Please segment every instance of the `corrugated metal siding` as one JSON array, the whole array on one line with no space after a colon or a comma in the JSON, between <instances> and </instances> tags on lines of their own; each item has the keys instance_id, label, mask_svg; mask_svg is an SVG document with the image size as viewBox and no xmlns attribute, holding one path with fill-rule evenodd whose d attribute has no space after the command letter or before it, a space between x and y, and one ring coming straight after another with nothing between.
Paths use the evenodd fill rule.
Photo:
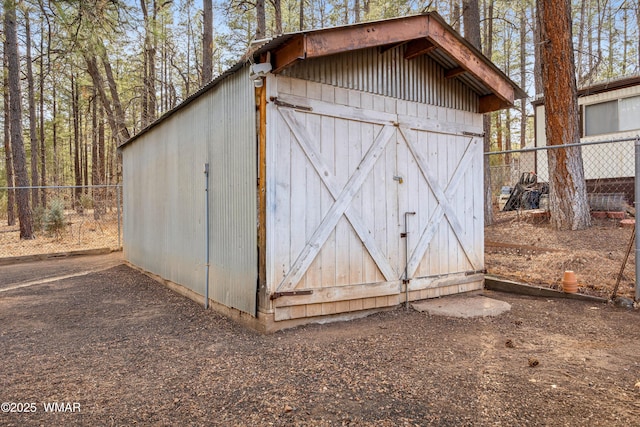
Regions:
<instances>
[{"instance_id":1,"label":"corrugated metal siding","mask_svg":"<svg viewBox=\"0 0 640 427\"><path fill-rule=\"evenodd\" d=\"M141 268L189 288L200 294L204 294L205 268L205 230L204 177L201 165L206 157L206 142L196 124L206 122L206 100L202 98L190 108L177 114L174 120L165 122L154 131L143 136L136 143L126 146L123 152L124 212L124 249L126 259Z\"/></svg>"},{"instance_id":2,"label":"corrugated metal siding","mask_svg":"<svg viewBox=\"0 0 640 427\"><path fill-rule=\"evenodd\" d=\"M205 185L204 162L210 163L210 259L209 292L212 300L254 315L256 300L257 254L256 205L256 156L254 90L246 68L236 73L165 121L156 126L133 143L123 147L124 179L124 239L125 257L134 264L203 295L205 280Z\"/></svg>"},{"instance_id":3,"label":"corrugated metal siding","mask_svg":"<svg viewBox=\"0 0 640 427\"><path fill-rule=\"evenodd\" d=\"M248 75L248 66L228 78L208 98L210 113L208 119L211 142L209 155L210 171L210 204L211 246L210 297L225 305L255 315L257 292L257 209L256 197L257 165L255 95L253 84Z\"/></svg>"},{"instance_id":4,"label":"corrugated metal siding","mask_svg":"<svg viewBox=\"0 0 640 427\"><path fill-rule=\"evenodd\" d=\"M366 49L320 58L314 58L302 61L283 71L284 75L349 89L354 89L404 100L473 112L478 111L478 96L471 88L464 84L457 78L444 79L445 69L429 56L423 55L412 60L404 60L404 46L399 46L382 53L376 48Z\"/></svg>"}]
</instances>

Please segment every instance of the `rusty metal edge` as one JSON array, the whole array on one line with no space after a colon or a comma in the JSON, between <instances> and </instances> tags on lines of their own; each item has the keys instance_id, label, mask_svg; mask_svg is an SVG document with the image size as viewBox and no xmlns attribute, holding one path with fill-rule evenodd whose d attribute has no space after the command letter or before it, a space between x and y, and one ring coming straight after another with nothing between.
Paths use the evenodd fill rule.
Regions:
<instances>
[{"instance_id":1,"label":"rusty metal edge","mask_svg":"<svg viewBox=\"0 0 640 427\"><path fill-rule=\"evenodd\" d=\"M560 298L571 299L594 302L606 304L608 300L604 298L576 293L576 294L567 293L549 288L534 286L508 280L494 276L487 276L485 278L485 289L489 290L532 296L552 298Z\"/></svg>"}]
</instances>

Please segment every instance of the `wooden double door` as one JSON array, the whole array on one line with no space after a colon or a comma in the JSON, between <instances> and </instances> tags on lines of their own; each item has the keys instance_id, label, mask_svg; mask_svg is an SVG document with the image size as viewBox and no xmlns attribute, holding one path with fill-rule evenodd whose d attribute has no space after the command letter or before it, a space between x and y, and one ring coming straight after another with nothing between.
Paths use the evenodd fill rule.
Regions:
<instances>
[{"instance_id":1,"label":"wooden double door","mask_svg":"<svg viewBox=\"0 0 640 427\"><path fill-rule=\"evenodd\" d=\"M451 111L385 97L293 79L279 78L277 88L271 96L268 118L270 125L268 160L267 220L268 242L267 276L273 293L285 296L297 291L298 297L285 298L287 306L298 300L302 304L396 295L401 291L404 277L428 285L431 278L483 269L483 222L482 139L470 113L452 115Z\"/></svg>"}]
</instances>

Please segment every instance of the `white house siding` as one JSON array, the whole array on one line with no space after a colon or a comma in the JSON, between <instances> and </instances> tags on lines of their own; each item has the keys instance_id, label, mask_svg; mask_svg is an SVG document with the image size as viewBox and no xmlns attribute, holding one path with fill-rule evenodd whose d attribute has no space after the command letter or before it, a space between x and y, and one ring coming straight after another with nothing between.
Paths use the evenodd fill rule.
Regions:
<instances>
[{"instance_id":1,"label":"white house siding","mask_svg":"<svg viewBox=\"0 0 640 427\"><path fill-rule=\"evenodd\" d=\"M228 77L211 89L124 147L124 246L126 259L143 269L204 295L205 291L205 186L204 163L210 163L209 192L210 256L209 297L217 302L255 316L257 268L256 193L256 176L255 102L253 86L248 77L248 70L244 68Z\"/></svg>"},{"instance_id":2,"label":"white house siding","mask_svg":"<svg viewBox=\"0 0 640 427\"><path fill-rule=\"evenodd\" d=\"M634 149L634 141L617 143L582 146L582 154L586 180L631 177L635 176ZM578 102L580 109L587 105L640 95L640 85L579 97ZM547 146L545 123L545 110L544 105L537 105L535 109L536 123L536 146ZM581 142L600 141L628 138L632 138L640 134L639 130L610 133L580 138ZM548 181L549 177L547 154L544 150L537 153L537 173L542 180Z\"/></svg>"},{"instance_id":3,"label":"white house siding","mask_svg":"<svg viewBox=\"0 0 640 427\"><path fill-rule=\"evenodd\" d=\"M270 76L267 82L270 96L278 99L268 105L269 134L267 204L267 280L271 293L285 293L274 300L275 320L283 320L395 305L404 299L402 282L407 261L403 233L406 212L416 212L408 217L408 269L410 300L482 288L482 276L474 273L484 268L483 216L482 139L474 135L482 132L481 114L407 101L293 78ZM286 295L287 291L313 291L308 295Z\"/></svg>"}]
</instances>

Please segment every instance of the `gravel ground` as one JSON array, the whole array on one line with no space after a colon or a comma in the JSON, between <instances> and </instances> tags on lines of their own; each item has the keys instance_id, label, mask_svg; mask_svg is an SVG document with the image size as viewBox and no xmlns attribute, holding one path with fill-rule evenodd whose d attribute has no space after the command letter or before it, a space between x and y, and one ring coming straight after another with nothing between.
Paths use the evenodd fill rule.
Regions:
<instances>
[{"instance_id":1,"label":"gravel ground","mask_svg":"<svg viewBox=\"0 0 640 427\"><path fill-rule=\"evenodd\" d=\"M0 292L0 401L16 403L2 408L0 426L137 425L219 425L228 426L353 425L374 426L553 425L626 426L640 424L640 312L570 300L551 300L484 292L488 296L511 303L512 311L496 318L460 319L433 316L399 309L348 322L307 326L264 336L244 328L167 289L122 264L101 272ZM65 403L66 414L45 412L45 403ZM7 409L32 412L3 412Z\"/></svg>"}]
</instances>

